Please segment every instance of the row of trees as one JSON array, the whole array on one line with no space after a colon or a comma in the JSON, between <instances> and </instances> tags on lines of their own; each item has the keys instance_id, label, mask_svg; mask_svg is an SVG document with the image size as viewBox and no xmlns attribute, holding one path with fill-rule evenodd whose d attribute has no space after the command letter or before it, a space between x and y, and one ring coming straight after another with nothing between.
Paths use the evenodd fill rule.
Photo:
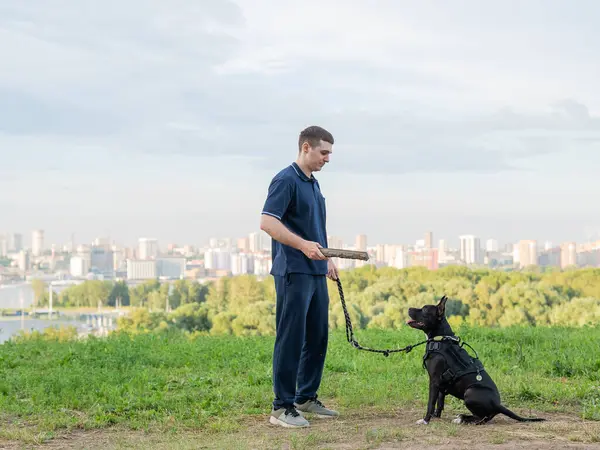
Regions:
<instances>
[{"instance_id":1,"label":"row of trees","mask_svg":"<svg viewBox=\"0 0 600 450\"><path fill-rule=\"evenodd\" d=\"M480 326L543 325L581 326L600 323L600 269L585 269L542 273L530 272L504 272L484 269L474 270L457 266L432 271L416 267L405 269L365 267L345 272L341 275L347 305L355 328L398 328L406 325L408 307L437 302L442 295L448 295L447 313L452 324L466 323ZM60 295L59 304L67 306L96 306L99 301L106 305L114 305L119 298L120 304L140 307L119 323L122 330L137 331L174 327L214 334L263 335L273 334L275 329L275 292L272 278L260 281L252 275L225 277L206 285L184 280L177 281L171 285L151 281L130 289L123 283L89 281L66 290ZM330 327L334 329L346 326L335 282L328 281L330 293ZM166 311L167 303L173 311Z\"/></svg>"},{"instance_id":2,"label":"row of trees","mask_svg":"<svg viewBox=\"0 0 600 450\"><path fill-rule=\"evenodd\" d=\"M61 307L95 307L99 305L112 307L119 306L129 306L146 308L153 310L175 309L182 305L205 302L208 291L208 285L204 285L196 281L178 280L171 284L167 283L161 283L157 280L151 280L131 288L123 281L116 282L95 280L89 280L79 284L68 287L53 296L53 305ZM32 281L36 306L49 306L49 295L48 288L41 280L37 279Z\"/></svg>"}]
</instances>

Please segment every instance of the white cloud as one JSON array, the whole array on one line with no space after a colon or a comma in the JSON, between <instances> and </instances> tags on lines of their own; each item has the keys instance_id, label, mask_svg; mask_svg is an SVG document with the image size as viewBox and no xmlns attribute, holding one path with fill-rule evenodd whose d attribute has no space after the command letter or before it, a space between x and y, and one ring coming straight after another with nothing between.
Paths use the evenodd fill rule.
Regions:
<instances>
[{"instance_id":1,"label":"white cloud","mask_svg":"<svg viewBox=\"0 0 600 450\"><path fill-rule=\"evenodd\" d=\"M584 2L577 7L535 2L417 2L382 0L376 6L360 0L315 2L251 0L225 1L109 1L94 5L53 0L0 5L0 57L6 64L0 72L0 182L4 186L19 182L25 196L45 188L43 196L64 205L80 203L82 183L90 183L98 215L138 209L133 193L150 193L158 199L172 198L171 211L223 212L223 204L243 204L248 211L259 208L267 178L294 157L296 136L302 127L317 123L329 128L337 139L332 164L320 176L343 184L340 174L367 174L369 194L356 193L352 201L373 209L373 215L388 214L369 199L380 190L388 199L404 198L410 177L450 177L444 189L420 188L420 203L435 197L435 205L451 204L475 185L472 195L479 207L486 206L486 195L494 199L486 213L492 215L495 204L522 213L524 192L534 194L544 189L544 177L552 173L552 186L564 186L563 195L573 197L572 210L586 211L593 197L588 191L591 167L572 164L573 155L593 161L600 141L599 37L596 26L598 3ZM506 199L483 181L490 178L522 190L506 190ZM14 212L15 197L0 189L0 204ZM46 212L42 204L39 216L31 216L17 226L36 227ZM158 212L156 218L165 234L177 232ZM256 218L252 215L239 220L239 226L254 229ZM395 178L393 183L379 185L382 176ZM587 189L578 194L573 176ZM103 185L110 185L110 197L102 198ZM204 226L206 230L222 229L222 223ZM190 188L198 202L188 203Z\"/></svg>"}]
</instances>

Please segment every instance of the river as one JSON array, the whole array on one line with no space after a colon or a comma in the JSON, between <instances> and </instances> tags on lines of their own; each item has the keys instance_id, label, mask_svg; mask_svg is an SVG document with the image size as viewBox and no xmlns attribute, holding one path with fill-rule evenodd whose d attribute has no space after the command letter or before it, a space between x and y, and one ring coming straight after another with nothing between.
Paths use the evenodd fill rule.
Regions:
<instances>
[{"instance_id":1,"label":"river","mask_svg":"<svg viewBox=\"0 0 600 450\"><path fill-rule=\"evenodd\" d=\"M25 317L21 318L11 317L9 318L0 316L0 344L4 343L12 336L16 334L21 330L28 332L35 330L40 331L48 327L71 326L77 327L78 331L81 332L87 331L86 322L78 320L69 320L55 319L51 320L45 319L29 318Z\"/></svg>"},{"instance_id":2,"label":"river","mask_svg":"<svg viewBox=\"0 0 600 450\"><path fill-rule=\"evenodd\" d=\"M20 283L18 284L0 284L0 309L9 309L28 308L33 304L34 298L34 292L30 283Z\"/></svg>"},{"instance_id":3,"label":"river","mask_svg":"<svg viewBox=\"0 0 600 450\"><path fill-rule=\"evenodd\" d=\"M80 334L84 334L101 330L108 330L116 328L116 317L120 314L113 312L94 313L94 312L81 313L74 311L59 317L55 315L53 319L24 316L0 316L0 344L5 342L21 330L28 332L35 330L40 331L48 327L75 326ZM30 283L21 283L17 284L0 284L0 309L18 310L22 308L27 309L31 307L34 301L34 293ZM52 287L56 294L71 284L67 283Z\"/></svg>"}]
</instances>

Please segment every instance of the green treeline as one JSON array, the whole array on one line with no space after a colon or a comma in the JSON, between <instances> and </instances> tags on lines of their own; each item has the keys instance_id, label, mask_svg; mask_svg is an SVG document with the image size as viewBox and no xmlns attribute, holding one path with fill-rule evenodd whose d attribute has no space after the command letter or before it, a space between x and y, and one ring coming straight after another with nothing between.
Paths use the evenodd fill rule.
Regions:
<instances>
[{"instance_id":1,"label":"green treeline","mask_svg":"<svg viewBox=\"0 0 600 450\"><path fill-rule=\"evenodd\" d=\"M407 307L436 302L443 294L448 296L447 312L450 322L455 326L461 323L490 327L505 327L513 325L550 326L574 326L595 325L600 323L600 269L586 269L546 272L506 272L484 269L472 270L465 267L452 266L433 271L415 267L405 269L365 267L341 272L341 278L347 304L355 329L368 328L393 329L404 327L407 319ZM86 281L80 285L67 288L54 298L54 304L58 306L110 306L117 304L135 307L129 316L119 320L120 329L133 332L143 332L157 329L180 328L188 331L212 334L253 335L273 335L275 330L275 291L272 277L261 280L249 275L222 278L204 285L194 281L179 280L171 284L150 281L132 288L121 282ZM345 322L336 284L329 280L330 304L330 325L331 329L344 328ZM47 304L47 295L40 292L39 305Z\"/></svg>"}]
</instances>

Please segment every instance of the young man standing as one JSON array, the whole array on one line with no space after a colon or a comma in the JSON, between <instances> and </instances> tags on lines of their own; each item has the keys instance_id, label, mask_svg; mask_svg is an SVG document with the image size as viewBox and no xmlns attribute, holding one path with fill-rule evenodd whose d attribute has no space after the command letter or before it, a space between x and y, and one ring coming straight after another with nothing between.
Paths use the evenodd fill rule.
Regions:
<instances>
[{"instance_id":1,"label":"young man standing","mask_svg":"<svg viewBox=\"0 0 600 450\"><path fill-rule=\"evenodd\" d=\"M310 423L297 411L313 413L321 417L335 417L339 413L326 408L317 398L317 391L321 381L328 342L328 321L329 301L326 277L337 280L338 272L333 262L324 256L319 249L327 246L326 217L325 200L313 173L321 170L329 160L334 140L329 132L319 126L311 126L302 131L299 138L299 151L296 161L276 174L270 184L261 217L261 229L272 237L272 255L273 263L271 273L274 277L277 297L276 312L276 337L273 355L273 385L275 397L270 418L270 423L287 427L306 427Z\"/></svg>"}]
</instances>

